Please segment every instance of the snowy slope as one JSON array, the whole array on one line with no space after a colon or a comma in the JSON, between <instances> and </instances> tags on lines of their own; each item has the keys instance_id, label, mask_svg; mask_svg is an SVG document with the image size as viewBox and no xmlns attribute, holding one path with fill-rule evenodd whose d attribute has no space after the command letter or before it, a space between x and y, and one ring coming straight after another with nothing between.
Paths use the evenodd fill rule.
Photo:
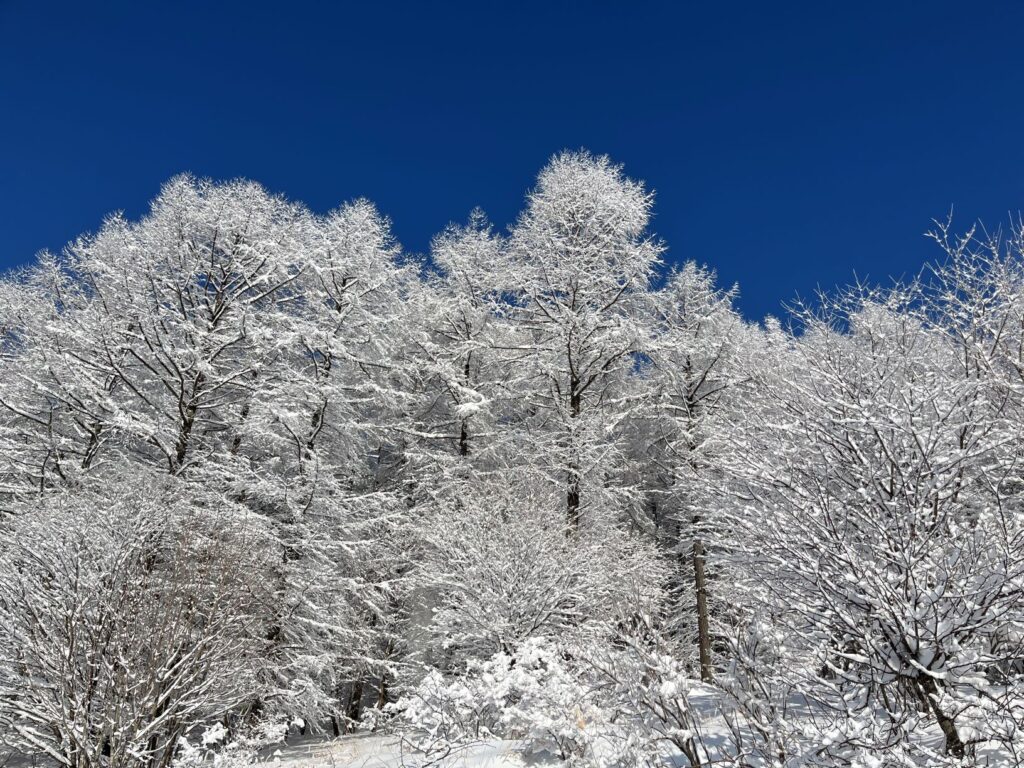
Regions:
<instances>
[{"instance_id":1,"label":"snowy slope","mask_svg":"<svg viewBox=\"0 0 1024 768\"><path fill-rule=\"evenodd\" d=\"M532 760L528 762L518 753L515 742L499 742L487 743L464 749L438 762L409 751L397 737L368 735L344 737L328 741L317 741L283 747L260 766L286 768L396 768L400 766L414 766L431 765L474 768L490 768L555 765L555 762L545 763Z\"/></svg>"}]
</instances>

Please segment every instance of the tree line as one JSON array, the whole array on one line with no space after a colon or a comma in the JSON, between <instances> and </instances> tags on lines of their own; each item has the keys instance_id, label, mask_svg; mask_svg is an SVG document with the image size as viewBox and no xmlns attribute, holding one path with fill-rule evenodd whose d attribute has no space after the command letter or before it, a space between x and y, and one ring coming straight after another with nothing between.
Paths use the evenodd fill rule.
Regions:
<instances>
[{"instance_id":1,"label":"tree line","mask_svg":"<svg viewBox=\"0 0 1024 768\"><path fill-rule=\"evenodd\" d=\"M436 236L426 258L403 253L377 209L361 199L321 216L246 181L218 183L182 176L169 181L140 221L110 216L100 230L0 281L0 744L75 768L182 765L271 726L339 734L358 728L396 728L427 756L485 736L516 739L575 765L653 765L675 753L694 765L958 765L990 755L1021 765L1024 575L1021 505L1024 408L1024 235L1018 226L992 235L935 225L939 259L907 284L851 287L757 324L744 320L711 269L692 263L668 268L662 243L649 229L654 196L604 156L557 154L541 172L516 223L499 233L480 211Z\"/></svg>"}]
</instances>

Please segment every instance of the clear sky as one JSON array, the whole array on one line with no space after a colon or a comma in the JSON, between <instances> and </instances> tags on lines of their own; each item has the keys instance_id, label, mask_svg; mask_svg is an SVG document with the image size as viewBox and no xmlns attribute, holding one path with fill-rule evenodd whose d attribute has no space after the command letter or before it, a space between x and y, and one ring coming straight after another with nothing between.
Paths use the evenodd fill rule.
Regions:
<instances>
[{"instance_id":1,"label":"clear sky","mask_svg":"<svg viewBox=\"0 0 1024 768\"><path fill-rule=\"evenodd\" d=\"M724 283L740 282L742 309L751 319L779 311L781 301L860 276L910 275L936 253L921 234L952 207L961 226L978 217L995 227L1024 206L1024 3L919 2L504 2L196 2L181 0L88 3L0 0L0 267L28 263L41 248L57 249L116 209L138 217L165 179L183 170L216 178L247 176L323 212L352 197L367 196L393 219L396 236L409 251L424 252L432 235L479 204L502 228L513 220L537 171L556 150L583 148L610 155L657 191L655 231L668 242L671 260L695 259L715 267Z\"/></svg>"}]
</instances>

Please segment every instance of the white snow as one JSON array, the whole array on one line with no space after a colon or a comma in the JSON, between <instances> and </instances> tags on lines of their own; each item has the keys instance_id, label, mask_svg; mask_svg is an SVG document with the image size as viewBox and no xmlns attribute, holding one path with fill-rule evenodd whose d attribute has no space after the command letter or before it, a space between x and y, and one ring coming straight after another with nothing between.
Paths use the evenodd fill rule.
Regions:
<instances>
[{"instance_id":1,"label":"white snow","mask_svg":"<svg viewBox=\"0 0 1024 768\"><path fill-rule=\"evenodd\" d=\"M476 768L524 767L527 763L518 750L516 741L492 741L459 750L446 758L428 757L413 751L397 736L360 735L343 737L327 741L310 742L281 749L281 756L258 764L267 768L278 766L282 768L392 768L430 764L440 766ZM534 766L557 765L557 761L541 761L531 760L529 764Z\"/></svg>"}]
</instances>

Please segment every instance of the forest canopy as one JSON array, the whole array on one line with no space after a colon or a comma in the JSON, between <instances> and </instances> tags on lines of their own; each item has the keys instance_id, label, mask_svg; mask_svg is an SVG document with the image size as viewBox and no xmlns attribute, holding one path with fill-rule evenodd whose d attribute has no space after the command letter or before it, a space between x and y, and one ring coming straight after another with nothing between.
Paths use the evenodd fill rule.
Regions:
<instances>
[{"instance_id":1,"label":"forest canopy","mask_svg":"<svg viewBox=\"0 0 1024 768\"><path fill-rule=\"evenodd\" d=\"M581 766L693 765L952 766L974 758L1019 766L1024 756L1024 476L1024 232L957 235L948 222L935 224L936 260L914 280L887 286L856 285L757 324L743 318L709 266L665 264L665 246L649 228L654 195L606 157L579 152L557 154L541 171L515 224L498 232L480 210L439 234L424 258L403 253L384 217L364 199L319 216L250 182L173 178L138 222L111 215L100 229L0 281L0 749L44 756L70 768L189 765L272 731L396 730L428 759L481 738L520 739L525 750Z\"/></svg>"}]
</instances>

